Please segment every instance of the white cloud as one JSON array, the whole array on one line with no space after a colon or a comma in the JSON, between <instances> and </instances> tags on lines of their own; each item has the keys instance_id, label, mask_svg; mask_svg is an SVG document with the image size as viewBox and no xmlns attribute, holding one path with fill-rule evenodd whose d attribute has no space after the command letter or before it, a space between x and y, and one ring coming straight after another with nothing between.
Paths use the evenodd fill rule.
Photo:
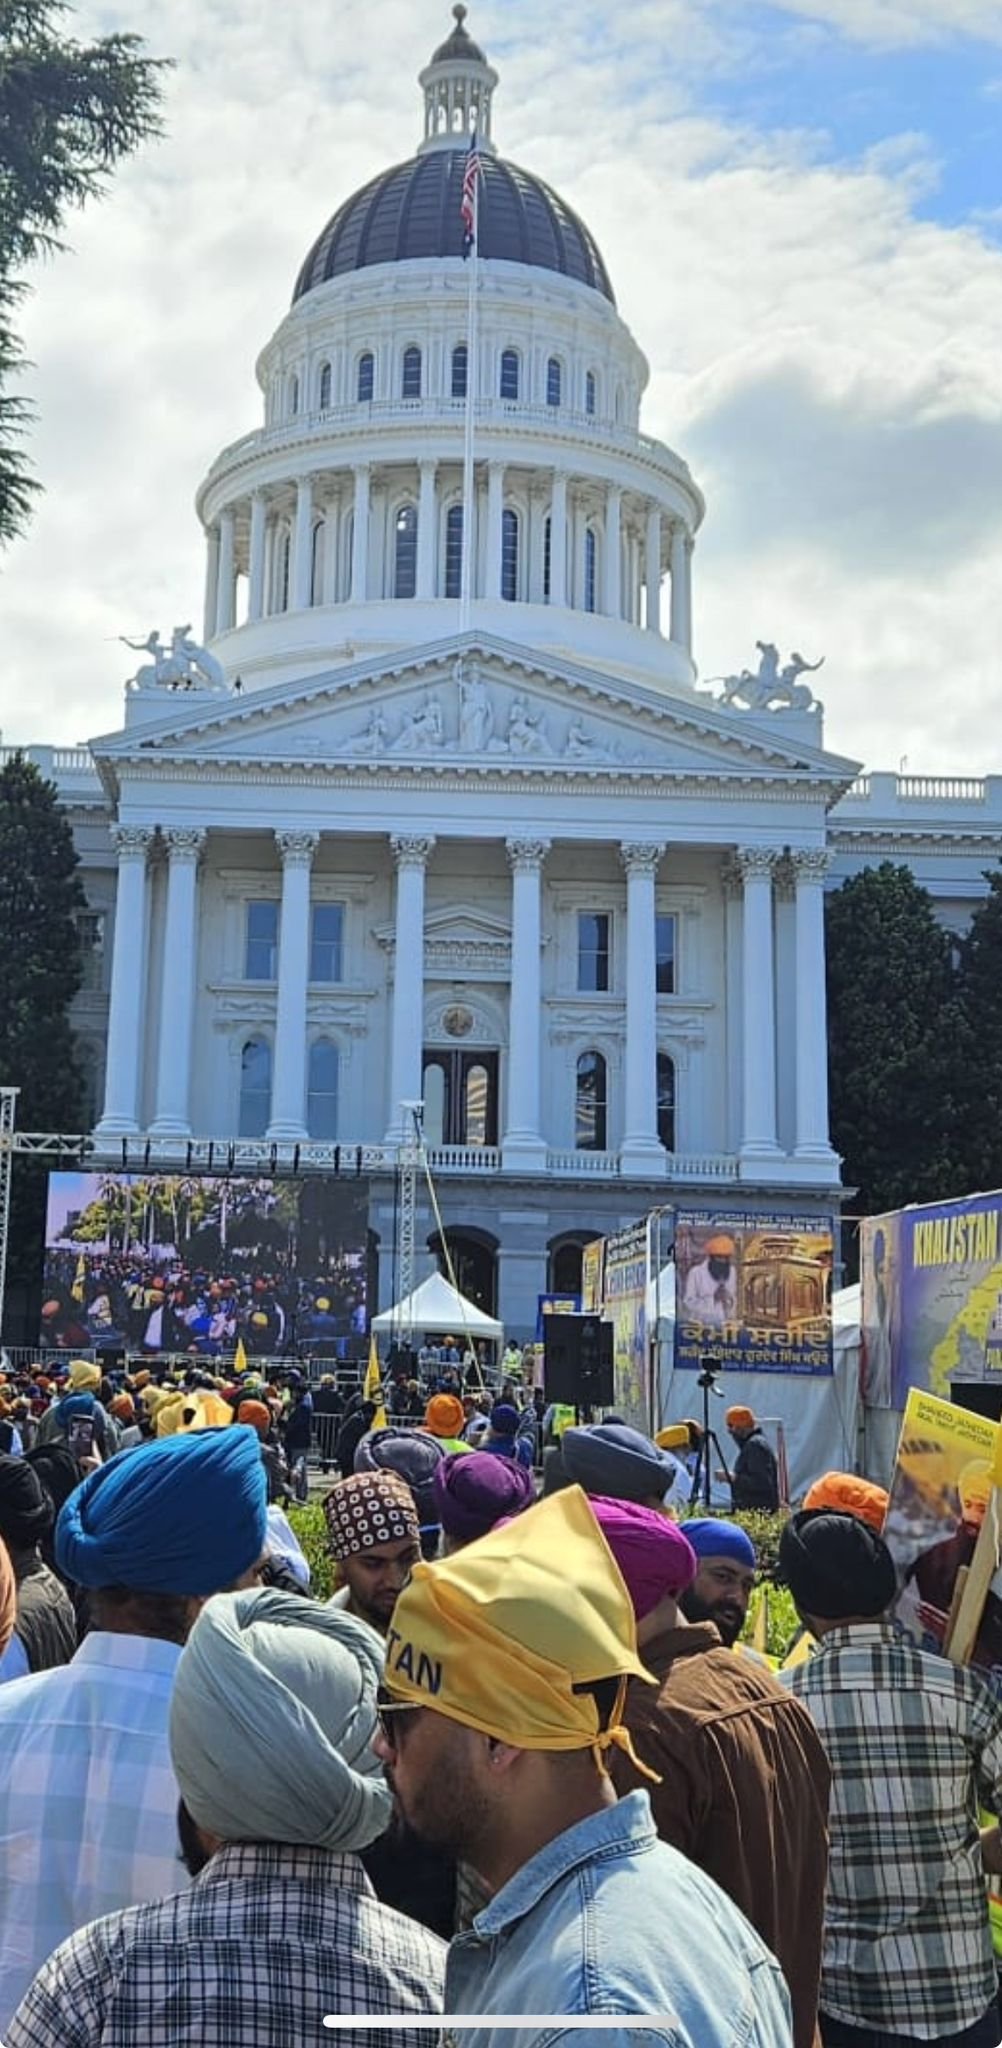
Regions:
<instances>
[{"instance_id":1,"label":"white cloud","mask_svg":"<svg viewBox=\"0 0 1002 2048\"><path fill-rule=\"evenodd\" d=\"M876 49L902 48L964 36L1002 42L1002 5L999 0L770 0L773 6L791 15L834 28L843 35Z\"/></svg>"},{"instance_id":2,"label":"white cloud","mask_svg":"<svg viewBox=\"0 0 1002 2048\"><path fill-rule=\"evenodd\" d=\"M831 166L810 129L769 136L706 116L697 79L755 59L746 9L722 0L643 0L634 13L556 0L540 32L527 0L494 1L471 20L503 74L496 119L502 148L553 181L590 222L609 262L621 309L652 361L645 425L689 457L710 501L695 560L699 656L704 674L744 664L758 635L825 653L829 742L880 766L907 752L916 768L984 768L983 704L998 687L997 591L1002 570L1002 514L997 503L1002 401L996 342L1002 316L1002 253L970 229L946 229L915 219L911 205L929 166L922 138L893 139L854 168ZM7 738L73 740L118 724L125 662L112 637L201 615L202 545L191 503L196 485L216 451L259 420L254 357L284 312L305 250L341 197L415 146L420 110L414 76L449 23L437 0L351 0L323 19L312 0L174 0L169 12L135 0L120 16L179 58L169 89L169 141L122 170L107 201L71 226L75 252L38 274L27 323L40 416L32 448L47 491L29 537L9 554L0 600L3 659L2 718Z\"/></svg>"}]
</instances>

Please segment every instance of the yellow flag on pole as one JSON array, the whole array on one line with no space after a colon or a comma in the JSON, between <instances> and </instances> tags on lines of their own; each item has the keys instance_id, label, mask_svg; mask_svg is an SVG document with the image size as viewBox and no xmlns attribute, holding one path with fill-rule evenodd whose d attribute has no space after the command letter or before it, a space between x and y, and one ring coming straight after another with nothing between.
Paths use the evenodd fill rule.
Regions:
<instances>
[{"instance_id":1,"label":"yellow flag on pole","mask_svg":"<svg viewBox=\"0 0 1002 2048\"><path fill-rule=\"evenodd\" d=\"M245 1374L248 1369L248 1362L242 1338L238 1337L234 1355L233 1367L235 1377Z\"/></svg>"},{"instance_id":2,"label":"yellow flag on pole","mask_svg":"<svg viewBox=\"0 0 1002 2048\"><path fill-rule=\"evenodd\" d=\"M381 1376L377 1342L373 1332L370 1336L370 1350L363 1390L363 1396L366 1401L373 1401L376 1405L376 1412L371 1426L375 1429L382 1429L388 1427L388 1420L382 1394Z\"/></svg>"},{"instance_id":3,"label":"yellow flag on pole","mask_svg":"<svg viewBox=\"0 0 1002 2048\"><path fill-rule=\"evenodd\" d=\"M87 1272L85 1255L79 1254L74 1282L71 1292L71 1298L79 1304L84 1304L86 1297L86 1278Z\"/></svg>"}]
</instances>

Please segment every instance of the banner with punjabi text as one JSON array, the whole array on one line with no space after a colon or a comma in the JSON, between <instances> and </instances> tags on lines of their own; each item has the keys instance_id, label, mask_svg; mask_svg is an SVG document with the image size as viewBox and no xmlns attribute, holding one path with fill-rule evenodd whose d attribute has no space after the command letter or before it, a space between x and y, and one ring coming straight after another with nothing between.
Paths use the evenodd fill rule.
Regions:
<instances>
[{"instance_id":1,"label":"banner with punjabi text","mask_svg":"<svg viewBox=\"0 0 1002 2048\"><path fill-rule=\"evenodd\" d=\"M675 1238L676 1286L675 1367L697 1370L708 1355L722 1368L823 1377L833 1371L831 1301L834 1237L831 1219L782 1213L760 1214L679 1210Z\"/></svg>"}]
</instances>

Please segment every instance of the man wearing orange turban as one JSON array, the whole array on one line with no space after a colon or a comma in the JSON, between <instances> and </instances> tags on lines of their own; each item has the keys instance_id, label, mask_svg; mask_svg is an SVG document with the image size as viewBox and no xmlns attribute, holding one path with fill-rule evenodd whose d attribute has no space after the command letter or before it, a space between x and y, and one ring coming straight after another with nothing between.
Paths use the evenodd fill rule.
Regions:
<instances>
[{"instance_id":1,"label":"man wearing orange turban","mask_svg":"<svg viewBox=\"0 0 1002 2048\"><path fill-rule=\"evenodd\" d=\"M739 1448L731 1479L732 1507L739 1511L758 1510L775 1513L779 1506L778 1468L776 1458L760 1427L754 1412L745 1405L734 1405L726 1410L725 1421L729 1433Z\"/></svg>"},{"instance_id":2,"label":"man wearing orange turban","mask_svg":"<svg viewBox=\"0 0 1002 2048\"><path fill-rule=\"evenodd\" d=\"M825 1474L808 1489L803 1501L804 1510L828 1509L852 1514L864 1522L878 1535L882 1533L889 1497L885 1489L855 1474L833 1471Z\"/></svg>"}]
</instances>

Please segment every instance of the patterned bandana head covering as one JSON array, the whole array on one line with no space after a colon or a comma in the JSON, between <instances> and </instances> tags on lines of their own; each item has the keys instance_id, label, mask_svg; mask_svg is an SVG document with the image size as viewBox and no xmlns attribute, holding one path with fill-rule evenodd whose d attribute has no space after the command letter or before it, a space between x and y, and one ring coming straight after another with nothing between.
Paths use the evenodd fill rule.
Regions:
<instances>
[{"instance_id":1,"label":"patterned bandana head covering","mask_svg":"<svg viewBox=\"0 0 1002 2048\"><path fill-rule=\"evenodd\" d=\"M375 1470L356 1473L334 1485L323 1503L330 1547L334 1558L339 1561L365 1551L406 1540L418 1541L421 1528L413 1496L404 1480L392 1471Z\"/></svg>"}]
</instances>

